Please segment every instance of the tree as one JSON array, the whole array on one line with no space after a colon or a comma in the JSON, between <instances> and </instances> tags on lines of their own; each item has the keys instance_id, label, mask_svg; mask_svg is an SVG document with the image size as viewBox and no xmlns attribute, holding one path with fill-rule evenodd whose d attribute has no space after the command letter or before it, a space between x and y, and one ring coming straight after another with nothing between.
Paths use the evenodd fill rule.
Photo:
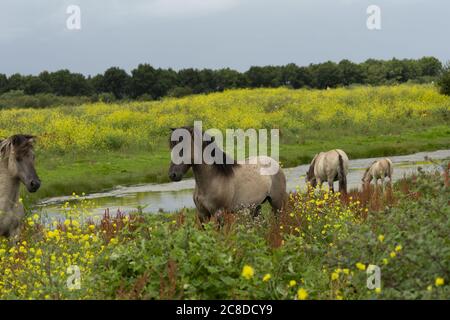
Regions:
<instances>
[{"instance_id":1,"label":"tree","mask_svg":"<svg viewBox=\"0 0 450 320\"><path fill-rule=\"evenodd\" d=\"M147 64L139 64L137 68L132 70L132 77L130 83L130 92L132 97L136 98L145 94L151 95L152 98L154 93L152 91L154 84L158 81L157 77L157 73L155 69L151 65Z\"/></svg>"},{"instance_id":2,"label":"tree","mask_svg":"<svg viewBox=\"0 0 450 320\"><path fill-rule=\"evenodd\" d=\"M68 70L60 70L55 72L47 74L42 74L40 79L44 79L48 78L48 82L52 88L52 92L57 95L66 96L77 96L88 95L92 94L93 90L86 78L81 74L76 73L72 73Z\"/></svg>"},{"instance_id":3,"label":"tree","mask_svg":"<svg viewBox=\"0 0 450 320\"><path fill-rule=\"evenodd\" d=\"M0 95L8 90L8 79L6 75L4 74L0 74Z\"/></svg>"},{"instance_id":4,"label":"tree","mask_svg":"<svg viewBox=\"0 0 450 320\"><path fill-rule=\"evenodd\" d=\"M226 89L230 89L241 88L245 87L247 84L246 77L241 73L237 71L227 68L215 70L215 74L217 90L222 91Z\"/></svg>"},{"instance_id":5,"label":"tree","mask_svg":"<svg viewBox=\"0 0 450 320\"><path fill-rule=\"evenodd\" d=\"M112 67L107 69L104 74L101 80L102 82L100 85L102 92L109 92L114 94L115 98L120 99L127 95L130 83L130 77L125 70L116 67Z\"/></svg>"},{"instance_id":6,"label":"tree","mask_svg":"<svg viewBox=\"0 0 450 320\"><path fill-rule=\"evenodd\" d=\"M253 66L245 73L248 79L250 87L258 88L261 87L277 87L282 85L281 74L281 68L279 67L269 66L261 67Z\"/></svg>"},{"instance_id":7,"label":"tree","mask_svg":"<svg viewBox=\"0 0 450 320\"><path fill-rule=\"evenodd\" d=\"M180 86L182 87L189 88L191 89L193 93L200 93L202 92L200 75L198 70L190 68L178 71L178 81Z\"/></svg>"},{"instance_id":8,"label":"tree","mask_svg":"<svg viewBox=\"0 0 450 320\"><path fill-rule=\"evenodd\" d=\"M329 61L327 62L311 66L312 73L313 79L313 86L317 88L324 89L329 87L332 88L336 87L342 83L342 78L340 70L336 63Z\"/></svg>"},{"instance_id":9,"label":"tree","mask_svg":"<svg viewBox=\"0 0 450 320\"><path fill-rule=\"evenodd\" d=\"M443 67L441 62L437 59L433 57L423 57L417 61L418 66L420 70L421 76L429 76L434 77L439 76L440 72L441 72Z\"/></svg>"},{"instance_id":10,"label":"tree","mask_svg":"<svg viewBox=\"0 0 450 320\"><path fill-rule=\"evenodd\" d=\"M446 95L450 96L450 60L445 66L442 72L440 78L439 76L438 84L440 88L440 93Z\"/></svg>"},{"instance_id":11,"label":"tree","mask_svg":"<svg viewBox=\"0 0 450 320\"><path fill-rule=\"evenodd\" d=\"M38 77L31 77L29 81L25 84L24 91L25 94L32 95L42 93L51 93L52 89L48 83L42 80Z\"/></svg>"},{"instance_id":12,"label":"tree","mask_svg":"<svg viewBox=\"0 0 450 320\"><path fill-rule=\"evenodd\" d=\"M344 59L344 60L340 61L338 65L338 66L342 81L342 84L346 86L353 84L360 84L364 82L364 71L362 67L358 64L352 62L348 60Z\"/></svg>"},{"instance_id":13,"label":"tree","mask_svg":"<svg viewBox=\"0 0 450 320\"><path fill-rule=\"evenodd\" d=\"M25 77L17 73L12 75L8 78L7 84L8 83L6 92L7 91L14 90L23 90L25 89L26 79Z\"/></svg>"}]
</instances>

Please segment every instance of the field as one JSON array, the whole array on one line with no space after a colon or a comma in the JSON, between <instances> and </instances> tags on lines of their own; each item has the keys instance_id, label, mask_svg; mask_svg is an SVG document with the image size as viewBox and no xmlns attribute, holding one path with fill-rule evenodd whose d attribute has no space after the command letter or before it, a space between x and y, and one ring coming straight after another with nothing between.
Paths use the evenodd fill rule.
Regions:
<instances>
[{"instance_id":1,"label":"field","mask_svg":"<svg viewBox=\"0 0 450 320\"><path fill-rule=\"evenodd\" d=\"M241 299L450 299L450 246L448 232L450 227L449 196L449 175L450 165L446 162L443 173L421 174L401 181L391 188L351 193L347 196L320 191L290 194L290 208L276 219L267 211L255 219L243 213L229 213L201 227L191 210L170 214L144 215L137 213L131 215L105 216L98 222L80 222L79 217L44 226L39 215L29 212L19 243L11 247L6 239L0 239L0 299ZM367 270L371 264L381 269L381 287L367 288ZM81 214L80 205L72 207L72 214ZM70 265L76 265L78 269L70 269Z\"/></svg>"},{"instance_id":2,"label":"field","mask_svg":"<svg viewBox=\"0 0 450 320\"><path fill-rule=\"evenodd\" d=\"M450 98L439 94L436 88L430 85L401 85L395 86L342 88L329 90L251 89L233 90L225 92L152 102L136 102L124 104L88 104L77 107L71 106L41 109L9 109L0 111L0 136L4 137L20 132L38 135L37 154L38 171L43 181L42 189L31 200L52 196L95 191L111 188L115 185L166 181L169 161L168 142L169 128L193 124L193 120L202 120L204 128L279 128L281 132L281 163L286 167L306 163L320 150L342 147L353 158L411 153L423 150L433 150L450 147Z\"/></svg>"},{"instance_id":3,"label":"field","mask_svg":"<svg viewBox=\"0 0 450 320\"><path fill-rule=\"evenodd\" d=\"M291 192L288 209L276 217L265 206L260 217L254 218L243 212L226 213L201 226L193 209L170 213L144 214L138 210L131 214L105 215L96 220L85 216L90 201L66 202L68 217L50 222L30 208L26 210L26 220L19 241L13 246L5 238L0 240L0 299L337 299L450 299L450 261L449 162L444 160L440 171L407 177L385 190L352 191L347 195L329 193L325 190ZM26 206L43 197L96 191L122 184L166 181L169 162L168 139L170 128L192 124L194 120L202 120L204 128L279 128L281 132L281 164L287 167L309 162L315 153L325 149L342 148L353 158L412 153L417 151L450 148L450 98L441 95L431 85L402 85L387 87L358 87L324 90L257 89L232 91L151 102L136 102L125 104L92 104L40 109L9 109L0 111L0 137L20 132L38 135L37 154L38 171L43 183L41 190L32 197L25 193L23 201ZM367 271L371 264L381 269L381 288L367 288Z\"/></svg>"}]
</instances>

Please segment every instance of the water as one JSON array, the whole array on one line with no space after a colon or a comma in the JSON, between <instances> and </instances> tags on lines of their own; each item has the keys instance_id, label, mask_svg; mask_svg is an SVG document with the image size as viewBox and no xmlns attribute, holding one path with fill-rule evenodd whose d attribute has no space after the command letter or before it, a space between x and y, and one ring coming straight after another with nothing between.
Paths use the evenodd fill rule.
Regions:
<instances>
[{"instance_id":1,"label":"water","mask_svg":"<svg viewBox=\"0 0 450 320\"><path fill-rule=\"evenodd\" d=\"M141 207L143 212L157 212L163 210L166 212L172 212L184 208L193 208L192 190L194 187L194 179L187 179L182 181L162 184L149 184L130 186L119 186L112 190L105 192L89 194L78 199L86 199L91 200L96 204L90 211L95 215L102 214L107 207L112 212L119 210L123 212L128 212L135 211L137 207ZM422 152L409 155L388 157L394 162L394 171L393 180L395 181L401 178L417 171L419 166L426 170L436 169L436 165L429 162L425 162L425 157L437 160L450 158L450 150L441 150L432 152ZM348 189L360 187L363 171L375 160L381 158L369 158L365 159L360 159L350 160L349 167L349 173L347 177L348 185ZM302 165L297 167L284 169L287 177L287 186L288 190L292 191L298 188L305 188L305 175L309 165ZM55 215L62 215L64 211L61 207L62 203L73 201L73 196L65 196L46 199L39 203L37 206L50 216Z\"/></svg>"}]
</instances>

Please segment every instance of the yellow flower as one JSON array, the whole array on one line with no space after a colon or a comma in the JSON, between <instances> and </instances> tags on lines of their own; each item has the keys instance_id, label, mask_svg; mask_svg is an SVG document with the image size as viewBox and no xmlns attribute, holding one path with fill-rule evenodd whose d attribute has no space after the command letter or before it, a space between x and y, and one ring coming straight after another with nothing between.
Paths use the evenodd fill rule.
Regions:
<instances>
[{"instance_id":1,"label":"yellow flower","mask_svg":"<svg viewBox=\"0 0 450 320\"><path fill-rule=\"evenodd\" d=\"M382 234L378 236L378 240L381 242L383 242L385 237L384 238L384 234L383 236Z\"/></svg>"},{"instance_id":2,"label":"yellow flower","mask_svg":"<svg viewBox=\"0 0 450 320\"><path fill-rule=\"evenodd\" d=\"M436 286L440 286L444 285L444 281L445 282L443 278L439 277L437 279L436 277L435 284Z\"/></svg>"},{"instance_id":3,"label":"yellow flower","mask_svg":"<svg viewBox=\"0 0 450 320\"><path fill-rule=\"evenodd\" d=\"M364 271L366 268L365 264L358 262L357 264L356 262L356 267L360 270Z\"/></svg>"},{"instance_id":4,"label":"yellow flower","mask_svg":"<svg viewBox=\"0 0 450 320\"><path fill-rule=\"evenodd\" d=\"M331 275L331 280L335 281L336 280L339 278L339 274L337 272L333 272Z\"/></svg>"},{"instance_id":5,"label":"yellow flower","mask_svg":"<svg viewBox=\"0 0 450 320\"><path fill-rule=\"evenodd\" d=\"M398 245L395 247L395 251L399 252L400 251L402 250L402 246L400 245Z\"/></svg>"},{"instance_id":6,"label":"yellow flower","mask_svg":"<svg viewBox=\"0 0 450 320\"><path fill-rule=\"evenodd\" d=\"M38 219L39 221L39 215L38 214L34 214L33 216L33 220L37 221Z\"/></svg>"},{"instance_id":7,"label":"yellow flower","mask_svg":"<svg viewBox=\"0 0 450 320\"><path fill-rule=\"evenodd\" d=\"M387 265L388 264L388 260L389 259L385 258L381 261L383 261L383 264Z\"/></svg>"},{"instance_id":8,"label":"yellow flower","mask_svg":"<svg viewBox=\"0 0 450 320\"><path fill-rule=\"evenodd\" d=\"M306 290L302 288L300 288L297 293L297 298L300 300L306 300L308 296L308 294Z\"/></svg>"},{"instance_id":9,"label":"yellow flower","mask_svg":"<svg viewBox=\"0 0 450 320\"><path fill-rule=\"evenodd\" d=\"M345 268L344 270L343 268L343 273L347 275L348 275L350 271L348 270L350 269Z\"/></svg>"},{"instance_id":10,"label":"yellow flower","mask_svg":"<svg viewBox=\"0 0 450 320\"><path fill-rule=\"evenodd\" d=\"M375 291L378 295L379 294L381 293L381 288L376 288Z\"/></svg>"},{"instance_id":11,"label":"yellow flower","mask_svg":"<svg viewBox=\"0 0 450 320\"><path fill-rule=\"evenodd\" d=\"M296 286L297 282L294 280L290 280L289 285L289 287L292 287Z\"/></svg>"},{"instance_id":12,"label":"yellow flower","mask_svg":"<svg viewBox=\"0 0 450 320\"><path fill-rule=\"evenodd\" d=\"M251 266L247 265L244 265L241 276L248 280L252 278L254 275L254 270Z\"/></svg>"},{"instance_id":13,"label":"yellow flower","mask_svg":"<svg viewBox=\"0 0 450 320\"><path fill-rule=\"evenodd\" d=\"M266 282L270 280L271 278L271 274L267 273L269 274L264 275L263 280L263 282Z\"/></svg>"},{"instance_id":14,"label":"yellow flower","mask_svg":"<svg viewBox=\"0 0 450 320\"><path fill-rule=\"evenodd\" d=\"M391 258L395 258L396 257L396 253L395 252L391 252L390 255Z\"/></svg>"},{"instance_id":15,"label":"yellow flower","mask_svg":"<svg viewBox=\"0 0 450 320\"><path fill-rule=\"evenodd\" d=\"M433 289L432 285L430 285L427 287L427 291L430 291L430 293Z\"/></svg>"}]
</instances>

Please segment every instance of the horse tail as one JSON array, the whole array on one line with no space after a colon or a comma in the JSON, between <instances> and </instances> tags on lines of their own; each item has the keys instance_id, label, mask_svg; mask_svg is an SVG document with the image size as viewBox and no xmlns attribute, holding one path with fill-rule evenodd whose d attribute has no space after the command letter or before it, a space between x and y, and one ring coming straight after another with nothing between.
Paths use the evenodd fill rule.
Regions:
<instances>
[{"instance_id":1,"label":"horse tail","mask_svg":"<svg viewBox=\"0 0 450 320\"><path fill-rule=\"evenodd\" d=\"M311 182L311 180L315 178L315 174L314 172L316 161L318 154L316 154L310 164L310 166L306 174L307 179Z\"/></svg>"},{"instance_id":2,"label":"horse tail","mask_svg":"<svg viewBox=\"0 0 450 320\"><path fill-rule=\"evenodd\" d=\"M339 191L342 193L347 193L347 182L346 175L344 167L344 162L341 154L339 154L339 160L338 173L339 187Z\"/></svg>"},{"instance_id":3,"label":"horse tail","mask_svg":"<svg viewBox=\"0 0 450 320\"><path fill-rule=\"evenodd\" d=\"M388 170L388 175L391 180L391 178L393 170L391 166L391 160L389 159L385 159L387 160Z\"/></svg>"}]
</instances>

